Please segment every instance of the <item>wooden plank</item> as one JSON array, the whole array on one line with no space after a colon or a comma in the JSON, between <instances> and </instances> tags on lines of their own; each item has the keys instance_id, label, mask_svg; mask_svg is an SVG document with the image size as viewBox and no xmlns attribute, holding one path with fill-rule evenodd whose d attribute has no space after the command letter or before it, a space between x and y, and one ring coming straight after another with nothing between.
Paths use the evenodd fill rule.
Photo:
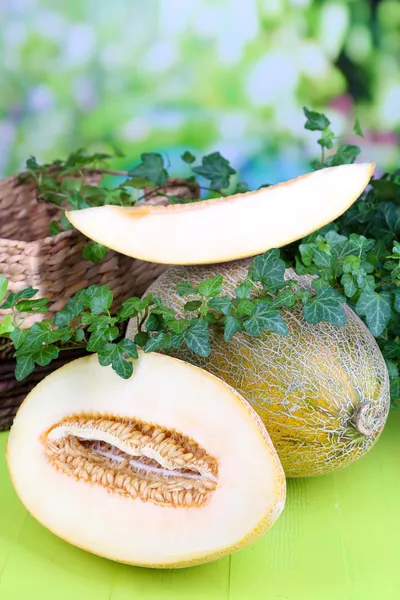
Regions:
<instances>
[{"instance_id":1,"label":"wooden plank","mask_svg":"<svg viewBox=\"0 0 400 600\"><path fill-rule=\"evenodd\" d=\"M68 600L72 597L78 600L153 600L161 598L168 600L347 600L393 600L398 597L400 586L399 551L400 535L400 511L398 507L400 491L400 411L391 413L388 425L376 447L364 458L342 472L318 478L289 481L287 506L282 517L272 530L257 543L231 557L209 564L189 569L160 571L130 567L105 560L73 547L54 536L27 514L13 491L4 459L6 434L0 434L0 598L6 600Z\"/></svg>"}]
</instances>

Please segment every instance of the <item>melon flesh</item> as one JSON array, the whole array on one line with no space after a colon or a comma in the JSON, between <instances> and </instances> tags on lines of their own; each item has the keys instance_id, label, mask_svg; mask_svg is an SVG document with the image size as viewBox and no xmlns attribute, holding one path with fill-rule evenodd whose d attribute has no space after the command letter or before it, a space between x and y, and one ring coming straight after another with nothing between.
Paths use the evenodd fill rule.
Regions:
<instances>
[{"instance_id":1,"label":"melon flesh","mask_svg":"<svg viewBox=\"0 0 400 600\"><path fill-rule=\"evenodd\" d=\"M29 512L41 523L57 535L73 544L96 554L119 561L149 567L182 567L216 559L249 543L273 524L283 509L285 497L285 479L279 460L261 420L239 394L224 382L200 369L173 358L156 354L145 354L137 361L132 379L123 380L108 367L101 367L93 355L72 362L48 376L27 396L16 417L8 440L7 461L15 489Z\"/></svg>"},{"instance_id":2,"label":"melon flesh","mask_svg":"<svg viewBox=\"0 0 400 600\"><path fill-rule=\"evenodd\" d=\"M68 212L66 214L71 223L89 238L123 254L143 260L165 264L202 264L217 263L255 255L272 248L277 248L301 238L340 216L359 196L367 185L373 173L374 165L370 163L332 167L313 172L289 181L255 191L196 203L165 206L141 206L132 208L109 205Z\"/></svg>"},{"instance_id":3,"label":"melon flesh","mask_svg":"<svg viewBox=\"0 0 400 600\"><path fill-rule=\"evenodd\" d=\"M228 344L224 339L223 332L214 329L210 337L211 352L208 357L200 357L185 346L174 352L175 356L197 365L216 375L238 390L257 412L266 426L278 454L287 477L311 476L328 473L345 467L364 455L378 439L387 418L390 402L389 379L385 361L373 336L361 320L349 307L345 306L348 322L341 328L325 322L314 325L305 321L299 307L282 310L290 333L286 336L265 332L259 338L240 332ZM170 267L146 290L175 310L177 317L185 317L184 303L193 298L179 296L175 286L188 282L197 285L203 280L215 275L223 275L222 295L234 297L236 288L247 276L250 260L244 260L221 265L190 267ZM300 277L292 270L287 270L285 278L297 280L302 287L312 291L310 277ZM132 319L128 327L127 336L131 338L135 335L136 320Z\"/></svg>"}]
</instances>

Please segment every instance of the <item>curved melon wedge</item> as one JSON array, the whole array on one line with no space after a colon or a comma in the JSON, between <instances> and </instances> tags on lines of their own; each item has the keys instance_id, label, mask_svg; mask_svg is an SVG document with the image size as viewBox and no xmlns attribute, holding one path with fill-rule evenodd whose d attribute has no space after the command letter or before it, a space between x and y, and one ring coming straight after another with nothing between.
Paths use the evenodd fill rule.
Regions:
<instances>
[{"instance_id":1,"label":"curved melon wedge","mask_svg":"<svg viewBox=\"0 0 400 600\"><path fill-rule=\"evenodd\" d=\"M76 228L91 239L125 255L152 262L183 265L217 263L252 256L273 248L277 248L299 239L337 218L350 207L366 187L373 173L374 164L364 163L326 168L292 180L252 192L190 204L179 204L167 206L143 206L131 208L109 205L67 212L67 217Z\"/></svg>"},{"instance_id":2,"label":"curved melon wedge","mask_svg":"<svg viewBox=\"0 0 400 600\"><path fill-rule=\"evenodd\" d=\"M114 560L149 567L183 567L219 558L249 543L273 524L283 509L285 497L285 480L281 465L268 435L258 416L237 392L219 379L198 368L173 358L152 353L141 355L130 380L123 380L108 367L101 367L94 355L76 360L49 375L27 396L16 417L8 440L7 459L13 483L24 505L37 520L57 535L78 547Z\"/></svg>"}]
</instances>

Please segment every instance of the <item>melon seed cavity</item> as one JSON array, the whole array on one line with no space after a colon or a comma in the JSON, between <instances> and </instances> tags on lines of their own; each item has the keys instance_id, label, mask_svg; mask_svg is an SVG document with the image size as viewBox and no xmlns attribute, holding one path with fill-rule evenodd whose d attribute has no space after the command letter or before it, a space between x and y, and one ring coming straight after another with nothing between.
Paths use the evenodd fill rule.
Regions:
<instances>
[{"instance_id":1,"label":"melon seed cavity","mask_svg":"<svg viewBox=\"0 0 400 600\"><path fill-rule=\"evenodd\" d=\"M53 466L69 476L104 487L111 493L154 503L162 506L181 507L198 507L204 504L216 488L218 480L218 464L216 459L210 455L194 440L176 431L159 426L116 416L84 413L68 417L53 426L42 435L41 440L44 445L47 459Z\"/></svg>"}]
</instances>

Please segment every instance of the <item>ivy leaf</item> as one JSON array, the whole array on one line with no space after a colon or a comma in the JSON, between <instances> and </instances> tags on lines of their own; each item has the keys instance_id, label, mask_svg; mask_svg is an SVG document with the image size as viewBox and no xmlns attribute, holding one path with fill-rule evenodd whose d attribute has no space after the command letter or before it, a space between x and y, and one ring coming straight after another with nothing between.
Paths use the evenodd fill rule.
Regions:
<instances>
[{"instance_id":1,"label":"ivy leaf","mask_svg":"<svg viewBox=\"0 0 400 600\"><path fill-rule=\"evenodd\" d=\"M179 296L183 296L195 294L198 294L198 287L193 286L190 282L185 282L182 284L178 284L177 287L176 285Z\"/></svg>"},{"instance_id":2,"label":"ivy leaf","mask_svg":"<svg viewBox=\"0 0 400 600\"><path fill-rule=\"evenodd\" d=\"M208 302L208 306L213 309L220 312L225 315L228 315L232 310L232 303L231 299L227 296L222 296L213 298Z\"/></svg>"},{"instance_id":3,"label":"ivy leaf","mask_svg":"<svg viewBox=\"0 0 400 600\"><path fill-rule=\"evenodd\" d=\"M76 297L71 297L67 302L63 309L57 312L55 316L55 324L59 327L63 327L67 325L76 317L82 312L83 308L83 303Z\"/></svg>"},{"instance_id":4,"label":"ivy leaf","mask_svg":"<svg viewBox=\"0 0 400 600\"><path fill-rule=\"evenodd\" d=\"M308 130L315 131L323 131L329 127L330 123L329 119L323 114L315 111L310 110L303 106L303 110L305 117L306 115L307 120L304 127Z\"/></svg>"},{"instance_id":5,"label":"ivy leaf","mask_svg":"<svg viewBox=\"0 0 400 600\"><path fill-rule=\"evenodd\" d=\"M122 353L118 352L112 361L112 368L118 375L124 379L129 379L132 375L134 367L132 362L124 359Z\"/></svg>"},{"instance_id":6,"label":"ivy leaf","mask_svg":"<svg viewBox=\"0 0 400 600\"><path fill-rule=\"evenodd\" d=\"M118 352L117 344L113 343L105 343L98 352L98 359L99 363L103 366L107 366L111 364Z\"/></svg>"},{"instance_id":7,"label":"ivy leaf","mask_svg":"<svg viewBox=\"0 0 400 600\"><path fill-rule=\"evenodd\" d=\"M162 185L166 183L168 179L168 174L164 166L164 161L162 156L157 153L143 153L141 156L141 163L129 171L129 176L148 180L155 185Z\"/></svg>"},{"instance_id":8,"label":"ivy leaf","mask_svg":"<svg viewBox=\"0 0 400 600\"><path fill-rule=\"evenodd\" d=\"M250 282L243 281L240 285L236 287L235 294L236 292L236 298L241 299L249 299L251 295L251 291Z\"/></svg>"},{"instance_id":9,"label":"ivy leaf","mask_svg":"<svg viewBox=\"0 0 400 600\"><path fill-rule=\"evenodd\" d=\"M56 220L52 220L50 223L48 231L48 235L50 236L54 236L60 233L61 231L60 225L59 224Z\"/></svg>"},{"instance_id":10,"label":"ivy leaf","mask_svg":"<svg viewBox=\"0 0 400 600\"><path fill-rule=\"evenodd\" d=\"M302 261L306 266L310 266L311 265L314 253L314 244L312 243L307 243L305 244L301 244L299 245L299 249Z\"/></svg>"},{"instance_id":11,"label":"ivy leaf","mask_svg":"<svg viewBox=\"0 0 400 600\"><path fill-rule=\"evenodd\" d=\"M385 330L391 316L391 293L387 292L378 293L374 291L363 291L358 300L356 306L356 312L361 316L365 316L367 325L374 336L377 337Z\"/></svg>"},{"instance_id":12,"label":"ivy leaf","mask_svg":"<svg viewBox=\"0 0 400 600\"><path fill-rule=\"evenodd\" d=\"M245 316L250 316L254 310L256 305L253 301L246 299L242 299L236 307L237 314Z\"/></svg>"},{"instance_id":13,"label":"ivy leaf","mask_svg":"<svg viewBox=\"0 0 400 600\"><path fill-rule=\"evenodd\" d=\"M321 138L317 140L317 142L321 147L325 148L330 149L333 147L333 143L334 135L332 131L328 127L323 130Z\"/></svg>"},{"instance_id":14,"label":"ivy leaf","mask_svg":"<svg viewBox=\"0 0 400 600\"><path fill-rule=\"evenodd\" d=\"M155 351L161 349L166 349L170 346L171 340L170 335L163 331L160 331L154 335L149 338L146 344L144 349L146 353Z\"/></svg>"},{"instance_id":15,"label":"ivy leaf","mask_svg":"<svg viewBox=\"0 0 400 600\"><path fill-rule=\"evenodd\" d=\"M147 332L141 331L136 334L134 338L134 342L137 346L141 347L145 347L146 344L149 338L149 334Z\"/></svg>"},{"instance_id":16,"label":"ivy leaf","mask_svg":"<svg viewBox=\"0 0 400 600\"><path fill-rule=\"evenodd\" d=\"M240 319L230 315L225 317L224 328L224 338L226 342L230 341L236 333L243 330L243 325Z\"/></svg>"},{"instance_id":17,"label":"ivy leaf","mask_svg":"<svg viewBox=\"0 0 400 600\"><path fill-rule=\"evenodd\" d=\"M0 302L2 302L5 297L7 291L8 285L8 280L2 275L0 275Z\"/></svg>"},{"instance_id":18,"label":"ivy leaf","mask_svg":"<svg viewBox=\"0 0 400 600\"><path fill-rule=\"evenodd\" d=\"M334 155L327 158L325 162L327 166L337 166L345 164L352 164L360 153L360 149L358 146L346 144L342 144Z\"/></svg>"},{"instance_id":19,"label":"ivy leaf","mask_svg":"<svg viewBox=\"0 0 400 600\"><path fill-rule=\"evenodd\" d=\"M194 155L190 152L189 151L185 151L181 156L181 158L184 162L188 164L192 164L196 159Z\"/></svg>"},{"instance_id":20,"label":"ivy leaf","mask_svg":"<svg viewBox=\"0 0 400 600\"><path fill-rule=\"evenodd\" d=\"M173 320L168 320L166 324L167 326L172 332L177 333L181 333L185 331L186 329L190 324L190 320L184 319L171 319Z\"/></svg>"},{"instance_id":21,"label":"ivy leaf","mask_svg":"<svg viewBox=\"0 0 400 600\"><path fill-rule=\"evenodd\" d=\"M112 303L113 299L113 294L106 284L98 287L94 295L90 300L89 307L93 314L98 315L104 312L109 309Z\"/></svg>"},{"instance_id":22,"label":"ivy leaf","mask_svg":"<svg viewBox=\"0 0 400 600\"><path fill-rule=\"evenodd\" d=\"M355 277L350 273L344 273L341 278L341 282L344 287L344 290L345 294L348 298L352 298L358 290L358 286Z\"/></svg>"},{"instance_id":23,"label":"ivy leaf","mask_svg":"<svg viewBox=\"0 0 400 600\"><path fill-rule=\"evenodd\" d=\"M400 206L392 202L381 202L378 211L378 215L382 216L387 226L392 233L396 235L400 232Z\"/></svg>"},{"instance_id":24,"label":"ivy leaf","mask_svg":"<svg viewBox=\"0 0 400 600\"><path fill-rule=\"evenodd\" d=\"M207 321L201 318L193 321L185 333L184 338L189 349L199 355L204 357L208 356L210 352L209 335L209 325Z\"/></svg>"},{"instance_id":25,"label":"ivy leaf","mask_svg":"<svg viewBox=\"0 0 400 600\"><path fill-rule=\"evenodd\" d=\"M0 335L8 334L15 330L14 326L12 322L12 316L13 315L9 314L4 317L0 323Z\"/></svg>"},{"instance_id":26,"label":"ivy leaf","mask_svg":"<svg viewBox=\"0 0 400 600\"><path fill-rule=\"evenodd\" d=\"M353 133L361 137L364 137L359 120L356 117L353 128Z\"/></svg>"},{"instance_id":27,"label":"ivy leaf","mask_svg":"<svg viewBox=\"0 0 400 600\"><path fill-rule=\"evenodd\" d=\"M217 275L210 278L201 282L198 287L198 290L200 294L206 297L210 297L212 298L218 296L222 292L222 288L223 278L221 275Z\"/></svg>"},{"instance_id":28,"label":"ivy leaf","mask_svg":"<svg viewBox=\"0 0 400 600\"><path fill-rule=\"evenodd\" d=\"M223 157L219 152L214 152L202 158L202 166L196 167L192 167L192 171L196 174L202 176L210 181L210 187L213 189L222 189L229 186L230 176L236 173L236 170L231 167L229 161Z\"/></svg>"},{"instance_id":29,"label":"ivy leaf","mask_svg":"<svg viewBox=\"0 0 400 600\"><path fill-rule=\"evenodd\" d=\"M332 288L327 287L320 290L303 308L303 315L306 320L314 325L324 320L337 326L341 326L345 325L347 318L345 311L342 305L344 299L341 295L336 293Z\"/></svg>"},{"instance_id":30,"label":"ivy leaf","mask_svg":"<svg viewBox=\"0 0 400 600\"><path fill-rule=\"evenodd\" d=\"M376 243L375 240L366 238L365 236L352 233L349 238L347 247L349 252L350 251L358 254L360 258L364 258L367 253L374 247Z\"/></svg>"},{"instance_id":31,"label":"ivy leaf","mask_svg":"<svg viewBox=\"0 0 400 600\"><path fill-rule=\"evenodd\" d=\"M33 359L30 355L24 355L22 356L17 356L16 359L15 377L18 382L24 379L33 372L35 367Z\"/></svg>"},{"instance_id":32,"label":"ivy leaf","mask_svg":"<svg viewBox=\"0 0 400 600\"><path fill-rule=\"evenodd\" d=\"M41 323L34 323L28 331L23 343L20 347L17 352L17 356L32 354L40 349L43 344L52 343L58 336L57 332L55 332L48 328L44 323L40 322Z\"/></svg>"},{"instance_id":33,"label":"ivy leaf","mask_svg":"<svg viewBox=\"0 0 400 600\"><path fill-rule=\"evenodd\" d=\"M47 304L51 301L47 298L40 298L42 299L30 300L25 300L19 301L16 305L16 309L20 312L34 313L41 312L47 312Z\"/></svg>"},{"instance_id":34,"label":"ivy leaf","mask_svg":"<svg viewBox=\"0 0 400 600\"><path fill-rule=\"evenodd\" d=\"M157 315L153 313L151 313L147 319L146 322L146 327L147 331L151 332L152 331L158 331L163 328L162 327L162 322L161 318Z\"/></svg>"},{"instance_id":35,"label":"ivy leaf","mask_svg":"<svg viewBox=\"0 0 400 600\"><path fill-rule=\"evenodd\" d=\"M171 345L173 349L179 349L183 344L185 340L185 332L177 333L172 332L171 335Z\"/></svg>"},{"instance_id":36,"label":"ivy leaf","mask_svg":"<svg viewBox=\"0 0 400 600\"><path fill-rule=\"evenodd\" d=\"M26 161L26 168L30 170L36 170L40 169L40 165L37 162L35 157L34 156L30 156Z\"/></svg>"},{"instance_id":37,"label":"ivy leaf","mask_svg":"<svg viewBox=\"0 0 400 600\"><path fill-rule=\"evenodd\" d=\"M396 311L400 313L400 289L396 289L393 293L394 293L394 307Z\"/></svg>"},{"instance_id":38,"label":"ivy leaf","mask_svg":"<svg viewBox=\"0 0 400 600\"><path fill-rule=\"evenodd\" d=\"M248 319L244 321L244 328L251 336L259 336L265 329L285 336L288 332L287 326L279 311L271 308L270 303L258 302L252 314Z\"/></svg>"},{"instance_id":39,"label":"ivy leaf","mask_svg":"<svg viewBox=\"0 0 400 600\"><path fill-rule=\"evenodd\" d=\"M250 264L249 273L250 278L254 281L260 281L265 289L276 284L284 284L284 275L286 267L284 261L280 259L280 253L278 249L273 249L255 257Z\"/></svg>"},{"instance_id":40,"label":"ivy leaf","mask_svg":"<svg viewBox=\"0 0 400 600\"><path fill-rule=\"evenodd\" d=\"M92 332L88 341L87 346L87 350L90 352L100 352L105 345L109 340L106 331L103 329L97 329Z\"/></svg>"},{"instance_id":41,"label":"ivy leaf","mask_svg":"<svg viewBox=\"0 0 400 600\"><path fill-rule=\"evenodd\" d=\"M197 301L191 301L187 302L184 306L184 310L187 311L196 311L201 307L202 303L203 302L199 301L195 300Z\"/></svg>"},{"instance_id":42,"label":"ivy leaf","mask_svg":"<svg viewBox=\"0 0 400 600\"><path fill-rule=\"evenodd\" d=\"M59 349L56 345L52 344L41 347L37 352L35 352L32 356L33 361L37 364L41 366L45 366L49 364L52 360L57 358L59 354Z\"/></svg>"},{"instance_id":43,"label":"ivy leaf","mask_svg":"<svg viewBox=\"0 0 400 600\"><path fill-rule=\"evenodd\" d=\"M29 299L36 295L39 290L33 288L30 286L16 293L10 292L6 300L0 307L0 308L5 309L11 308L15 306L17 302L23 299Z\"/></svg>"},{"instance_id":44,"label":"ivy leaf","mask_svg":"<svg viewBox=\"0 0 400 600\"><path fill-rule=\"evenodd\" d=\"M103 260L107 254L108 248L102 244L96 243L89 243L84 246L82 256L86 259L96 264Z\"/></svg>"}]
</instances>

